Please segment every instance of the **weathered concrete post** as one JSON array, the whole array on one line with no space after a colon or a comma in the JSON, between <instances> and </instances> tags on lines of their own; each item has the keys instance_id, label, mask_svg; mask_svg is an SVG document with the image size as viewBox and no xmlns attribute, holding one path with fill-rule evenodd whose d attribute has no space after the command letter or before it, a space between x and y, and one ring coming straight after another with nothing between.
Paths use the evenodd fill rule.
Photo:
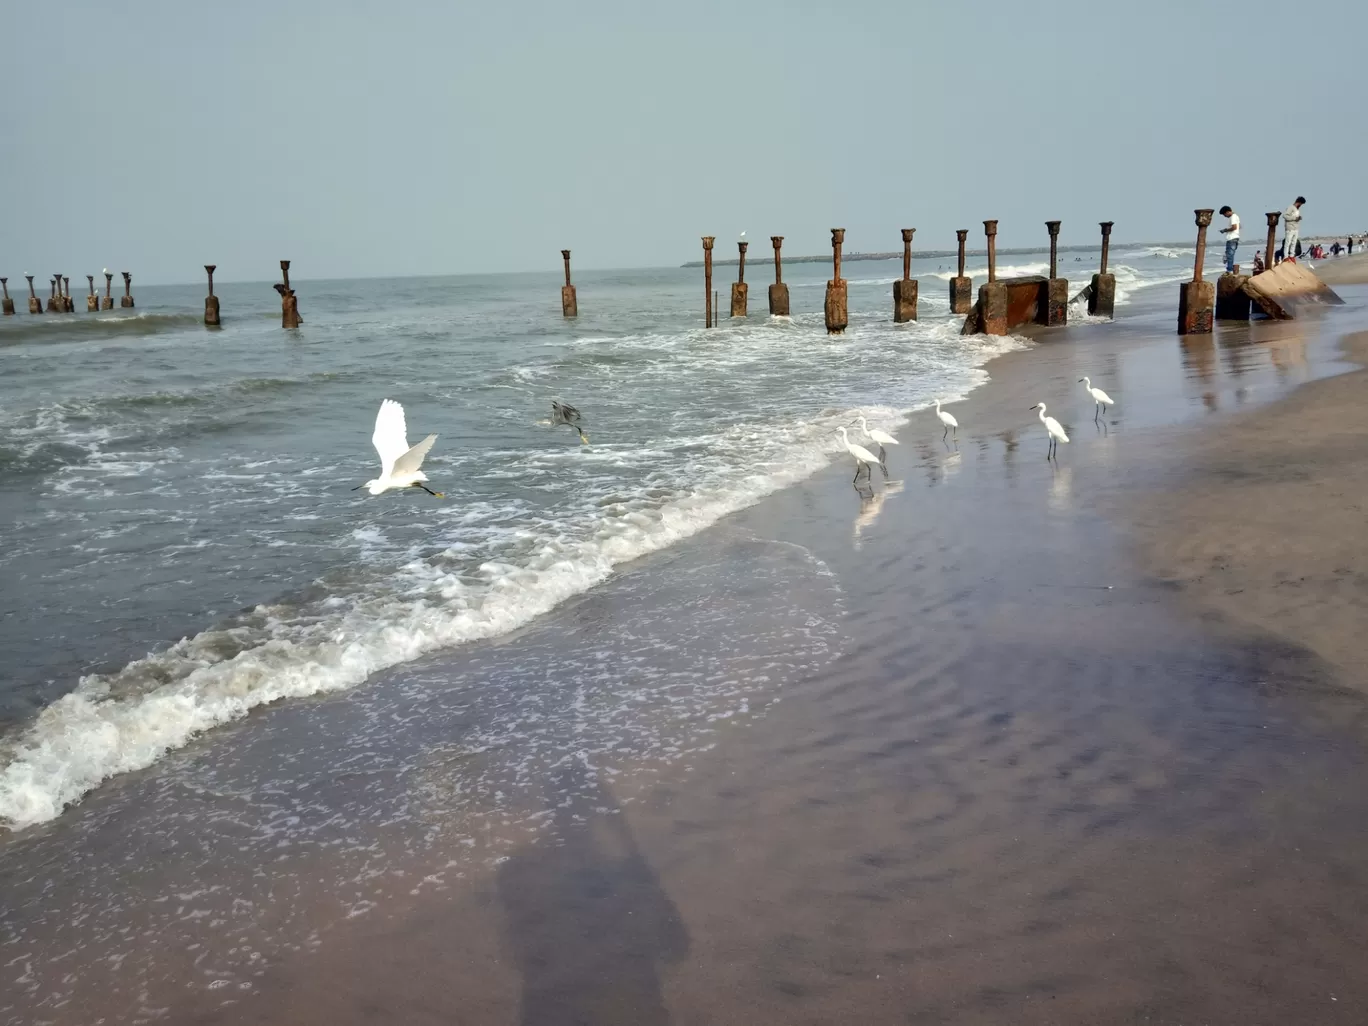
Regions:
<instances>
[{"instance_id":1,"label":"weathered concrete post","mask_svg":"<svg viewBox=\"0 0 1368 1026\"><path fill-rule=\"evenodd\" d=\"M772 236L771 240L774 252L775 282L769 286L768 294L769 298L769 311L771 316L790 316L789 290L787 285L782 282L781 256L780 252L784 236Z\"/></svg>"},{"instance_id":2,"label":"weathered concrete post","mask_svg":"<svg viewBox=\"0 0 1368 1026\"><path fill-rule=\"evenodd\" d=\"M131 295L131 272L120 272L124 280L125 290L125 294L121 297L120 302L121 308L131 308L135 306L134 301Z\"/></svg>"},{"instance_id":3,"label":"weathered concrete post","mask_svg":"<svg viewBox=\"0 0 1368 1026\"><path fill-rule=\"evenodd\" d=\"M911 275L911 245L915 229L900 229L904 244L903 263L903 278L893 283L894 315L895 324L917 320L918 282Z\"/></svg>"},{"instance_id":4,"label":"weathered concrete post","mask_svg":"<svg viewBox=\"0 0 1368 1026\"><path fill-rule=\"evenodd\" d=\"M65 312L74 313L74 304L71 297L69 283L69 277L62 277L62 286L64 294L63 307Z\"/></svg>"},{"instance_id":5,"label":"weathered concrete post","mask_svg":"<svg viewBox=\"0 0 1368 1026\"><path fill-rule=\"evenodd\" d=\"M112 273L104 269L103 273L106 280L106 291L101 303L101 310L108 310L113 308L112 289Z\"/></svg>"},{"instance_id":6,"label":"weathered concrete post","mask_svg":"<svg viewBox=\"0 0 1368 1026\"><path fill-rule=\"evenodd\" d=\"M61 307L57 297L57 293L59 277L54 277L50 279L50 294L46 309L46 313L61 312Z\"/></svg>"},{"instance_id":7,"label":"weathered concrete post","mask_svg":"<svg viewBox=\"0 0 1368 1026\"><path fill-rule=\"evenodd\" d=\"M89 292L87 298L87 312L97 312L99 308L99 298L96 294L93 275L87 275Z\"/></svg>"},{"instance_id":8,"label":"weathered concrete post","mask_svg":"<svg viewBox=\"0 0 1368 1026\"><path fill-rule=\"evenodd\" d=\"M748 317L748 287L744 280L745 260L749 242L738 241L739 260L738 281L732 284L730 317Z\"/></svg>"},{"instance_id":9,"label":"weathered concrete post","mask_svg":"<svg viewBox=\"0 0 1368 1026\"><path fill-rule=\"evenodd\" d=\"M951 309L952 314L967 314L972 306L972 280L965 276L965 249L968 229L956 230L958 245L958 271L956 276L949 281L949 289Z\"/></svg>"},{"instance_id":10,"label":"weathered concrete post","mask_svg":"<svg viewBox=\"0 0 1368 1026\"><path fill-rule=\"evenodd\" d=\"M1050 273L1046 283L1042 286L1040 300L1038 304L1036 322L1048 326L1059 326L1067 324L1068 288L1068 280L1058 277L1057 268L1057 245L1061 222L1055 220L1045 222L1050 239Z\"/></svg>"},{"instance_id":11,"label":"weathered concrete post","mask_svg":"<svg viewBox=\"0 0 1368 1026\"><path fill-rule=\"evenodd\" d=\"M1088 298L1088 314L1095 316L1114 317L1115 294L1115 276L1107 272L1109 249L1109 239L1114 222L1100 222L1102 237L1102 246L1099 272L1092 277L1091 289Z\"/></svg>"},{"instance_id":12,"label":"weathered concrete post","mask_svg":"<svg viewBox=\"0 0 1368 1026\"><path fill-rule=\"evenodd\" d=\"M8 293L6 277L0 277L0 288L3 292L3 300L0 300L0 310L6 316L15 314L15 308L14 303Z\"/></svg>"},{"instance_id":13,"label":"weathered concrete post","mask_svg":"<svg viewBox=\"0 0 1368 1026\"><path fill-rule=\"evenodd\" d=\"M847 283L841 276L841 248L843 244L845 229L833 228L832 235L834 277L827 284L824 308L826 328L829 334L841 334L848 325Z\"/></svg>"},{"instance_id":14,"label":"weathered concrete post","mask_svg":"<svg viewBox=\"0 0 1368 1026\"><path fill-rule=\"evenodd\" d=\"M1268 228L1264 266L1266 270L1274 267L1275 242L1276 230L1282 212L1268 212L1266 216Z\"/></svg>"},{"instance_id":15,"label":"weathered concrete post","mask_svg":"<svg viewBox=\"0 0 1368 1026\"><path fill-rule=\"evenodd\" d=\"M297 298L290 286L288 274L291 261L287 260L281 260L280 265L283 277L282 302L282 327L288 329L297 328L302 320L298 313Z\"/></svg>"},{"instance_id":16,"label":"weathered concrete post","mask_svg":"<svg viewBox=\"0 0 1368 1026\"><path fill-rule=\"evenodd\" d=\"M214 296L213 285L213 275L217 265L203 265L208 275L208 294L205 301L204 323L208 326L220 326L220 305L218 297Z\"/></svg>"},{"instance_id":17,"label":"weathered concrete post","mask_svg":"<svg viewBox=\"0 0 1368 1026\"><path fill-rule=\"evenodd\" d=\"M27 281L29 290L29 314L40 314L43 312L42 301L37 297L33 284L34 276L26 273L25 277Z\"/></svg>"},{"instance_id":18,"label":"weathered concrete post","mask_svg":"<svg viewBox=\"0 0 1368 1026\"><path fill-rule=\"evenodd\" d=\"M567 318L577 317L577 295L575 287L571 283L570 258L571 251L563 248L562 253L564 266L565 282L561 292L563 316Z\"/></svg>"},{"instance_id":19,"label":"weathered concrete post","mask_svg":"<svg viewBox=\"0 0 1368 1026\"><path fill-rule=\"evenodd\" d=\"M1203 270L1206 242L1206 234L1214 212L1212 208L1195 209L1195 221L1198 231L1193 280L1180 285L1180 297L1178 321L1178 331L1180 335L1212 333L1215 296L1215 286L1203 280Z\"/></svg>"},{"instance_id":20,"label":"weathered concrete post","mask_svg":"<svg viewBox=\"0 0 1368 1026\"><path fill-rule=\"evenodd\" d=\"M1008 331L1008 295L1006 286L996 280L996 248L997 220L985 220L984 224L987 243L988 275L988 282L980 287L978 304L981 314L981 329L983 333L994 335L1006 335Z\"/></svg>"},{"instance_id":21,"label":"weathered concrete post","mask_svg":"<svg viewBox=\"0 0 1368 1026\"><path fill-rule=\"evenodd\" d=\"M1222 320L1249 320L1251 315L1251 297L1242 289L1251 276L1235 273L1222 273L1216 284L1215 319Z\"/></svg>"},{"instance_id":22,"label":"weathered concrete post","mask_svg":"<svg viewBox=\"0 0 1368 1026\"><path fill-rule=\"evenodd\" d=\"M705 327L709 328L713 327L713 300L712 277L712 251L715 237L702 237L704 253L705 291Z\"/></svg>"}]
</instances>

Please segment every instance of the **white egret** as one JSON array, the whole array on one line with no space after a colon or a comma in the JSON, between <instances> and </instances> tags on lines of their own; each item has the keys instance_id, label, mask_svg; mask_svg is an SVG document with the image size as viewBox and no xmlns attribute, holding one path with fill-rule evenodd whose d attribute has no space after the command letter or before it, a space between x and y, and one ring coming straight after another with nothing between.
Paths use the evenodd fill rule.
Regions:
<instances>
[{"instance_id":1,"label":"white egret","mask_svg":"<svg viewBox=\"0 0 1368 1026\"><path fill-rule=\"evenodd\" d=\"M1049 446L1047 450L1047 460L1053 454L1057 456L1057 444L1061 442L1068 443L1069 439L1061 424L1054 418L1046 415L1046 404L1042 402L1030 408L1031 410L1039 409L1039 418L1046 428L1049 439Z\"/></svg>"},{"instance_id":2,"label":"white egret","mask_svg":"<svg viewBox=\"0 0 1368 1026\"><path fill-rule=\"evenodd\" d=\"M869 428L866 417L860 416L858 420L866 436L880 446L879 453L879 463L883 463L886 455L884 447L888 445L898 445L899 443L897 439L877 428L873 429Z\"/></svg>"},{"instance_id":3,"label":"white egret","mask_svg":"<svg viewBox=\"0 0 1368 1026\"><path fill-rule=\"evenodd\" d=\"M841 436L844 447L855 459L857 463L856 474L854 480L858 480L862 466L868 471L873 464L881 462L873 453L861 446L849 440L846 427L842 426L837 429Z\"/></svg>"},{"instance_id":4,"label":"white egret","mask_svg":"<svg viewBox=\"0 0 1368 1026\"><path fill-rule=\"evenodd\" d=\"M589 440L588 435L580 428L581 414L576 407L553 399L551 403L552 417L550 421L541 423L549 423L553 428L562 424L570 426L578 433L582 444L587 444Z\"/></svg>"},{"instance_id":5,"label":"white egret","mask_svg":"<svg viewBox=\"0 0 1368 1026\"><path fill-rule=\"evenodd\" d=\"M1104 411L1107 406L1114 404L1114 400L1102 389L1092 387L1089 377L1086 376L1078 381L1085 384L1085 389L1093 399L1096 405L1095 420L1100 413Z\"/></svg>"},{"instance_id":6,"label":"white egret","mask_svg":"<svg viewBox=\"0 0 1368 1026\"><path fill-rule=\"evenodd\" d=\"M939 419L945 426L945 432L943 432L943 441L952 429L953 429L957 438L957 430L958 424L956 418L952 415L941 410L941 401L938 397L935 401L936 413Z\"/></svg>"},{"instance_id":7,"label":"white egret","mask_svg":"<svg viewBox=\"0 0 1368 1026\"><path fill-rule=\"evenodd\" d=\"M381 476L351 490L367 489L372 497L395 488L418 487L438 498L444 497L443 493L432 491L423 483L429 479L419 468L438 436L432 433L411 448L408 443L405 416L402 405L387 398L382 403L377 415L372 441L382 462Z\"/></svg>"}]
</instances>

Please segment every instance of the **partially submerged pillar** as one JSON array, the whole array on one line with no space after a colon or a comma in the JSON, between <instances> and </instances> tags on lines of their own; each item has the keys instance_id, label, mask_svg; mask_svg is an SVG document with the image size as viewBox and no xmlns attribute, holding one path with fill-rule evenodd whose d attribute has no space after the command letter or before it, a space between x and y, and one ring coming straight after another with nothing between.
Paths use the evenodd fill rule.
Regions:
<instances>
[{"instance_id":1,"label":"partially submerged pillar","mask_svg":"<svg viewBox=\"0 0 1368 1026\"><path fill-rule=\"evenodd\" d=\"M978 305L978 331L993 335L1006 335L1008 331L1008 299L1006 287L997 281L996 270L996 239L998 220L984 220L988 266L988 282L980 287Z\"/></svg>"},{"instance_id":2,"label":"partially submerged pillar","mask_svg":"<svg viewBox=\"0 0 1368 1026\"><path fill-rule=\"evenodd\" d=\"M58 312L62 312L63 307L59 297L60 279L60 274L56 274L50 281L50 294L46 309L48 313Z\"/></svg>"},{"instance_id":3,"label":"partially submerged pillar","mask_svg":"<svg viewBox=\"0 0 1368 1026\"><path fill-rule=\"evenodd\" d=\"M967 229L956 230L958 246L958 274L949 281L949 294L952 314L967 314L973 305L972 296L972 279L965 276L965 266Z\"/></svg>"},{"instance_id":4,"label":"partially submerged pillar","mask_svg":"<svg viewBox=\"0 0 1368 1026\"><path fill-rule=\"evenodd\" d=\"M106 291L101 303L101 310L108 310L113 308L112 289L112 273L106 270L102 272L106 280Z\"/></svg>"},{"instance_id":5,"label":"partially submerged pillar","mask_svg":"<svg viewBox=\"0 0 1368 1026\"><path fill-rule=\"evenodd\" d=\"M790 316L790 303L788 286L782 282L781 253L781 248L784 236L772 236L771 240L774 252L775 282L769 286L768 294L769 298L769 311L771 316Z\"/></svg>"},{"instance_id":6,"label":"partially submerged pillar","mask_svg":"<svg viewBox=\"0 0 1368 1026\"><path fill-rule=\"evenodd\" d=\"M903 262L903 278L893 283L894 312L894 323L901 323L917 320L918 283L911 275L911 245L915 229L900 229L904 245Z\"/></svg>"},{"instance_id":7,"label":"partially submerged pillar","mask_svg":"<svg viewBox=\"0 0 1368 1026\"><path fill-rule=\"evenodd\" d=\"M1092 277L1091 288L1088 298L1088 313L1093 316L1114 317L1115 293L1116 288L1115 276L1108 272L1109 239L1114 222L1100 222L1102 237L1102 246L1099 272Z\"/></svg>"},{"instance_id":8,"label":"partially submerged pillar","mask_svg":"<svg viewBox=\"0 0 1368 1026\"><path fill-rule=\"evenodd\" d=\"M302 320L298 311L296 295L290 286L288 274L291 261L281 259L280 263L283 279L283 286L280 291L282 299L282 327L289 329L298 327Z\"/></svg>"},{"instance_id":9,"label":"partially submerged pillar","mask_svg":"<svg viewBox=\"0 0 1368 1026\"><path fill-rule=\"evenodd\" d=\"M745 260L749 242L743 241L738 241L739 261L738 280L732 286L730 312L730 317L748 317L748 287L744 280Z\"/></svg>"},{"instance_id":10,"label":"partially submerged pillar","mask_svg":"<svg viewBox=\"0 0 1368 1026\"><path fill-rule=\"evenodd\" d=\"M131 295L131 272L120 272L124 280L125 294L121 297L120 302L121 308L131 308L135 306L134 301Z\"/></svg>"},{"instance_id":11,"label":"partially submerged pillar","mask_svg":"<svg viewBox=\"0 0 1368 1026\"><path fill-rule=\"evenodd\" d=\"M1206 334L1212 333L1215 299L1215 285L1202 279L1206 242L1206 234L1214 212L1212 208L1195 209L1195 221L1198 231L1193 280L1180 285L1180 298L1178 320L1178 331L1179 335Z\"/></svg>"},{"instance_id":12,"label":"partially submerged pillar","mask_svg":"<svg viewBox=\"0 0 1368 1026\"><path fill-rule=\"evenodd\" d=\"M1264 264L1265 269L1271 269L1274 265L1275 243L1276 230L1281 216L1281 212L1266 212L1267 230L1266 250Z\"/></svg>"},{"instance_id":13,"label":"partially submerged pillar","mask_svg":"<svg viewBox=\"0 0 1368 1026\"><path fill-rule=\"evenodd\" d=\"M70 295L69 277L63 276L62 281L64 296L64 302L63 307L65 312L74 313L74 304Z\"/></svg>"},{"instance_id":14,"label":"partially submerged pillar","mask_svg":"<svg viewBox=\"0 0 1368 1026\"><path fill-rule=\"evenodd\" d=\"M571 284L570 257L571 251L564 248L561 252L563 258L565 283L561 290L563 316L567 318L577 317L577 295L575 287Z\"/></svg>"},{"instance_id":15,"label":"partially submerged pillar","mask_svg":"<svg viewBox=\"0 0 1368 1026\"><path fill-rule=\"evenodd\" d=\"M714 295L712 287L712 251L715 237L702 237L704 253L705 287L705 327L709 328L713 327L713 315Z\"/></svg>"},{"instance_id":16,"label":"partially submerged pillar","mask_svg":"<svg viewBox=\"0 0 1368 1026\"><path fill-rule=\"evenodd\" d=\"M97 312L99 308L99 298L95 290L93 275L87 275L89 292L87 298L87 312Z\"/></svg>"},{"instance_id":17,"label":"partially submerged pillar","mask_svg":"<svg viewBox=\"0 0 1368 1026\"><path fill-rule=\"evenodd\" d=\"M1238 265L1235 273L1224 273L1217 279L1214 317L1218 320L1238 320L1249 321L1251 314L1251 299L1244 289L1244 284L1248 281L1250 276L1238 273Z\"/></svg>"},{"instance_id":18,"label":"partially submerged pillar","mask_svg":"<svg viewBox=\"0 0 1368 1026\"><path fill-rule=\"evenodd\" d=\"M25 277L27 281L30 295L28 305L30 314L40 314L43 312L42 301L37 297L33 284L34 276L26 273Z\"/></svg>"},{"instance_id":19,"label":"partially submerged pillar","mask_svg":"<svg viewBox=\"0 0 1368 1026\"><path fill-rule=\"evenodd\" d=\"M208 278L208 294L205 301L204 323L208 326L220 326L220 306L218 297L214 296L213 285L213 275L217 265L204 265Z\"/></svg>"},{"instance_id":20,"label":"partially submerged pillar","mask_svg":"<svg viewBox=\"0 0 1368 1026\"><path fill-rule=\"evenodd\" d=\"M841 250L843 243L845 229L832 228L833 261L834 270L833 277L827 284L824 307L826 328L829 334L841 334L848 325L847 283L841 276Z\"/></svg>"},{"instance_id":21,"label":"partially submerged pillar","mask_svg":"<svg viewBox=\"0 0 1368 1026\"><path fill-rule=\"evenodd\" d=\"M1057 247L1061 221L1054 220L1045 222L1050 239L1050 274L1046 282L1042 285L1040 299L1037 310L1037 323L1048 326L1064 326L1067 322L1068 290L1068 280L1057 276Z\"/></svg>"},{"instance_id":22,"label":"partially submerged pillar","mask_svg":"<svg viewBox=\"0 0 1368 1026\"><path fill-rule=\"evenodd\" d=\"M7 316L15 314L15 308L14 303L8 293L6 277L0 277L0 291L3 291L3 298L0 302L0 312Z\"/></svg>"}]
</instances>

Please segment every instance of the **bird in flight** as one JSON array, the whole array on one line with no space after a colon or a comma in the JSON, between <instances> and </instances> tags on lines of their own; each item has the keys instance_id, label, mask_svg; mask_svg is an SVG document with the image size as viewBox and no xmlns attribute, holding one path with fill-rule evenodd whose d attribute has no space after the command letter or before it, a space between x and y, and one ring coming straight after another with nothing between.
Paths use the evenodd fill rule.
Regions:
<instances>
[{"instance_id":1,"label":"bird in flight","mask_svg":"<svg viewBox=\"0 0 1368 1026\"><path fill-rule=\"evenodd\" d=\"M427 476L420 470L423 460L437 439L437 434L431 434L412 447L408 444L404 409L398 402L386 398L382 403L377 415L372 440L382 464L381 475L354 489L366 488L373 497L391 489L418 487L438 498L444 498L444 493L434 491L426 486Z\"/></svg>"},{"instance_id":2,"label":"bird in flight","mask_svg":"<svg viewBox=\"0 0 1368 1026\"><path fill-rule=\"evenodd\" d=\"M552 427L564 424L572 427L578 434L582 444L588 444L589 438L580 426L581 418L580 412L576 407L558 400L551 400L552 416L550 423Z\"/></svg>"}]
</instances>

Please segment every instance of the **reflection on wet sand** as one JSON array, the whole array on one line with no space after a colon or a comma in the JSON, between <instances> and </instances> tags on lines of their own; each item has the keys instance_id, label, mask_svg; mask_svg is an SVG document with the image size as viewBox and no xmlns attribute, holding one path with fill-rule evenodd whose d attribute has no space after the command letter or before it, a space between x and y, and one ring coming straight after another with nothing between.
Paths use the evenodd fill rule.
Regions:
<instances>
[{"instance_id":1,"label":"reflection on wet sand","mask_svg":"<svg viewBox=\"0 0 1368 1026\"><path fill-rule=\"evenodd\" d=\"M869 484L855 486L861 498L860 511L854 522L853 531L853 542L856 549L861 548L863 532L873 525L878 518L886 501L890 498L902 492L905 486L902 480L888 480L882 489L876 492Z\"/></svg>"}]
</instances>

